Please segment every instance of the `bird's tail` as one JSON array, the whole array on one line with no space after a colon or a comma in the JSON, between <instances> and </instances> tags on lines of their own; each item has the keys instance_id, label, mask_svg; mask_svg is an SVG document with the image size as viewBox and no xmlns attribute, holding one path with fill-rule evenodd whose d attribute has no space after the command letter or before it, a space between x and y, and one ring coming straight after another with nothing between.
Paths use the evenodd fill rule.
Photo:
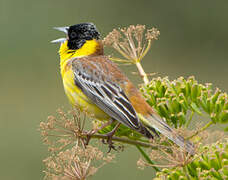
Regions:
<instances>
[{"instance_id":1,"label":"bird's tail","mask_svg":"<svg viewBox=\"0 0 228 180\"><path fill-rule=\"evenodd\" d=\"M156 130L165 136L179 146L184 149L189 153L193 155L195 150L194 151L194 146L190 141L186 140L181 136L177 134L174 130L165 123L162 118L155 114L151 114L150 116L145 117L141 115L139 115L139 117L143 123L145 125L149 128L155 129Z\"/></svg>"}]
</instances>

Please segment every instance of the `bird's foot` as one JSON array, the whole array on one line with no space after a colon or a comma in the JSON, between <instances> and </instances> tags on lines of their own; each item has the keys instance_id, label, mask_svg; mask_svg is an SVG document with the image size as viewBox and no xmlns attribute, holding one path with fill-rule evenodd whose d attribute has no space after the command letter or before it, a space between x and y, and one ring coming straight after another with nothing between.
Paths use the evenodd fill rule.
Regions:
<instances>
[{"instance_id":1,"label":"bird's foot","mask_svg":"<svg viewBox=\"0 0 228 180\"><path fill-rule=\"evenodd\" d=\"M112 143L112 138L114 134L112 131L106 134L103 135L107 137L107 139L102 139L102 143L104 144L108 144L108 148L109 148L107 152L107 153L111 152L112 149L116 151L117 151L116 146L115 148L113 141Z\"/></svg>"},{"instance_id":2,"label":"bird's foot","mask_svg":"<svg viewBox=\"0 0 228 180\"><path fill-rule=\"evenodd\" d=\"M113 123L113 121L115 120L111 119L109 121L103 124L99 127L97 129L93 129L89 131L86 135L85 141L85 145L88 145L90 140L91 140L91 136L95 134L102 129L108 126Z\"/></svg>"},{"instance_id":3,"label":"bird's foot","mask_svg":"<svg viewBox=\"0 0 228 180\"><path fill-rule=\"evenodd\" d=\"M117 151L116 146L115 148L113 141L112 143L112 138L118 128L119 128L120 124L119 122L113 129L113 130L108 133L107 133L103 135L107 137L107 138L106 142L103 138L102 141L104 144L108 144L109 149L108 152L108 153L111 152L112 149L116 151Z\"/></svg>"},{"instance_id":4,"label":"bird's foot","mask_svg":"<svg viewBox=\"0 0 228 180\"><path fill-rule=\"evenodd\" d=\"M91 139L91 136L95 134L96 132L96 130L91 130L87 133L86 134L86 135L84 143L86 146L88 145Z\"/></svg>"}]
</instances>

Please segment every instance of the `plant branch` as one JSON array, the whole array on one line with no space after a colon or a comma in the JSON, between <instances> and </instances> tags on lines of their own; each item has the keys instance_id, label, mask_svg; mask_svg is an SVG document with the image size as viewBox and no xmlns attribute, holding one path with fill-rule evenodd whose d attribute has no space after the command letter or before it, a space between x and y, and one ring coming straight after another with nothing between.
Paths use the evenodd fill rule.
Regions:
<instances>
[{"instance_id":1,"label":"plant branch","mask_svg":"<svg viewBox=\"0 0 228 180\"><path fill-rule=\"evenodd\" d=\"M188 173L187 168L185 165L183 168L183 172L184 172L187 179L188 180L190 180Z\"/></svg>"},{"instance_id":2,"label":"plant branch","mask_svg":"<svg viewBox=\"0 0 228 180\"><path fill-rule=\"evenodd\" d=\"M142 55L141 55L139 59L141 60L148 52L151 46L151 40L148 40L148 44L145 50Z\"/></svg>"},{"instance_id":3,"label":"plant branch","mask_svg":"<svg viewBox=\"0 0 228 180\"><path fill-rule=\"evenodd\" d=\"M153 149L157 149L158 147L153 145L149 143L137 141L125 138L122 138L114 136L113 135L112 140L115 141L127 144L145 147L149 147ZM91 138L94 139L107 139L109 138L105 135L99 134L98 134L91 135ZM84 136L86 136L85 134Z\"/></svg>"},{"instance_id":4,"label":"plant branch","mask_svg":"<svg viewBox=\"0 0 228 180\"><path fill-rule=\"evenodd\" d=\"M126 63L130 64L129 60L121 59L122 58L109 57L110 60L118 62Z\"/></svg>"},{"instance_id":5,"label":"plant branch","mask_svg":"<svg viewBox=\"0 0 228 180\"><path fill-rule=\"evenodd\" d=\"M143 80L146 85L150 82L149 81L148 77L143 68L140 62L141 61L138 61L135 63L138 69L139 73Z\"/></svg>"},{"instance_id":6,"label":"plant branch","mask_svg":"<svg viewBox=\"0 0 228 180\"><path fill-rule=\"evenodd\" d=\"M154 165L155 164L143 150L139 145L136 145L137 148L145 159L149 164ZM155 170L156 172L157 170L157 172L161 170L155 166L152 166Z\"/></svg>"},{"instance_id":7,"label":"plant branch","mask_svg":"<svg viewBox=\"0 0 228 180\"><path fill-rule=\"evenodd\" d=\"M185 128L187 128L192 120L194 113L194 111L192 111L190 116L186 123Z\"/></svg>"},{"instance_id":8,"label":"plant branch","mask_svg":"<svg viewBox=\"0 0 228 180\"><path fill-rule=\"evenodd\" d=\"M132 59L130 56L123 51L122 51L118 45L114 46L114 47L121 55L127 59Z\"/></svg>"},{"instance_id":9,"label":"plant branch","mask_svg":"<svg viewBox=\"0 0 228 180\"><path fill-rule=\"evenodd\" d=\"M213 124L215 124L211 121L208 123L200 129L197 131L192 135L186 138L186 139L190 139L197 135L201 132L208 128L209 127Z\"/></svg>"}]
</instances>

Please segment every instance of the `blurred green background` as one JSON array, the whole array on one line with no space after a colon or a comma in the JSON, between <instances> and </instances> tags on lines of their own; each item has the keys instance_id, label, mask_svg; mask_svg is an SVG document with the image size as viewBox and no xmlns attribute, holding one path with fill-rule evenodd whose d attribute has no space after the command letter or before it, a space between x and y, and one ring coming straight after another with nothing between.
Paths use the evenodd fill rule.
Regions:
<instances>
[{"instance_id":1,"label":"blurred green background","mask_svg":"<svg viewBox=\"0 0 228 180\"><path fill-rule=\"evenodd\" d=\"M182 76L186 77L193 74L201 83L210 82L227 92L228 88L227 78L228 66L228 0L217 1L211 0L192 1L182 0L163 1L147 0L70 0L61 1L55 0L41 0L37 1L27 0L0 0L0 49L1 54L0 67L0 135L1 139L0 146L0 179L11 180L43 179L43 166L42 161L47 155L47 148L42 144L38 129L40 121L44 121L48 115L55 114L57 108L62 107L69 110L70 106L64 94L59 69L58 45L49 44L50 41L63 35L53 30L52 27L70 25L83 22L94 22L104 36L114 28L127 26L131 24L144 24L148 27L157 27L161 33L159 40L154 43L150 52L144 60L143 65L146 72L157 72L157 76L168 76L172 79ZM124 152L117 155L116 162L108 165L98 171L93 179L133 179L151 179L151 168L143 171L137 169L136 162L140 156L134 147L127 147ZM135 67L123 66L124 71L137 83L141 82L132 75L129 71L136 71Z\"/></svg>"}]
</instances>

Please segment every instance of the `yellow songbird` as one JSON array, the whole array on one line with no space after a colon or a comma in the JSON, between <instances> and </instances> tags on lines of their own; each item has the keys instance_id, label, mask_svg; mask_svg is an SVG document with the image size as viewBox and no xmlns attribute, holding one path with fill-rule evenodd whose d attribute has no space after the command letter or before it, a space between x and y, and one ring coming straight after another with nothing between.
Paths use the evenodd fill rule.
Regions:
<instances>
[{"instance_id":1,"label":"yellow songbird","mask_svg":"<svg viewBox=\"0 0 228 180\"><path fill-rule=\"evenodd\" d=\"M71 104L86 110L100 120L110 120L103 127L115 121L119 122L118 124L109 135L111 136L114 134L120 123L142 134L148 138L153 138L152 132L159 132L187 151L192 154L194 153L194 147L192 143L184 140L184 138L176 133L173 129L166 124L163 120L147 103L138 90L133 84L108 57L104 55L102 41L99 40L100 34L94 24L90 23L84 23L71 26L55 28L66 33L67 37L58 39L51 42L61 43L59 52L60 56L60 61L61 73L65 92L69 99Z\"/></svg>"}]
</instances>

